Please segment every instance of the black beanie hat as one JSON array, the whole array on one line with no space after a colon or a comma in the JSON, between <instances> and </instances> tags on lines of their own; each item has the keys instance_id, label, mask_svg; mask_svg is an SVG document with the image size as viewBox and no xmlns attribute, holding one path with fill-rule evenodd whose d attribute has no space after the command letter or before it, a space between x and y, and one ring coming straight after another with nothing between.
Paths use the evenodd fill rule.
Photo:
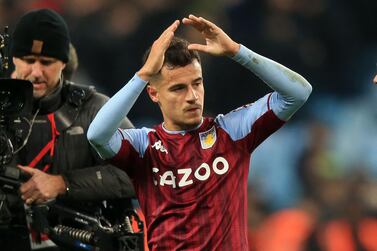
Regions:
<instances>
[{"instance_id":1,"label":"black beanie hat","mask_svg":"<svg viewBox=\"0 0 377 251\"><path fill-rule=\"evenodd\" d=\"M55 12L49 9L40 9L31 11L22 16L18 22L14 30L12 40L12 56L17 57L21 57L29 55L39 55L51 57L58 59L66 63L68 62L69 48L70 39L67 25L62 17Z\"/></svg>"}]
</instances>

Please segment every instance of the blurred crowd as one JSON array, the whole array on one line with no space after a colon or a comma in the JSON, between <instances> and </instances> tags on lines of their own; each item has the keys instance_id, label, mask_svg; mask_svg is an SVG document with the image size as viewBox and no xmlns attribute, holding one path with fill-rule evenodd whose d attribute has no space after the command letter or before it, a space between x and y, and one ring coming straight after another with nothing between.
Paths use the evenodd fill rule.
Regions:
<instances>
[{"instance_id":1,"label":"blurred crowd","mask_svg":"<svg viewBox=\"0 0 377 251\"><path fill-rule=\"evenodd\" d=\"M253 155L250 177L250 237L252 250L276 251L281 250L335 250L339 251L368 250L377 250L377 243L373 235L377 230L377 113L376 105L377 89L371 82L377 71L377 0L334 1L328 0L180 0L0 0L0 26L9 25L11 31L16 19L27 10L43 7L49 7L61 13L67 21L71 32L72 42L76 48L79 60L79 68L73 79L92 85L108 95L114 94L140 67L143 53L165 27L173 21L191 13L204 16L220 25L234 40L240 42L258 53L278 61L303 75L313 85L313 95L303 109L281 130L270 138ZM202 55L205 74L207 114L225 113L239 106L251 102L270 90L249 72L230 60ZM161 120L157 108L143 94L129 115L135 125L151 125ZM191 41L200 42L200 36L190 28L180 28L178 34Z\"/></svg>"}]
</instances>

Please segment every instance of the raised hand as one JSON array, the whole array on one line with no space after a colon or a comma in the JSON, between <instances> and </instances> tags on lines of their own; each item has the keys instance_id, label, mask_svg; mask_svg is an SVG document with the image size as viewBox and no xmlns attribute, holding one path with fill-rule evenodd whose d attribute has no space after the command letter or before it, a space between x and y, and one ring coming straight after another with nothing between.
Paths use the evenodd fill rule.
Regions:
<instances>
[{"instance_id":1,"label":"raised hand","mask_svg":"<svg viewBox=\"0 0 377 251\"><path fill-rule=\"evenodd\" d=\"M146 81L150 81L153 77L159 73L163 65L164 59L164 55L166 51L170 44L175 32L180 24L180 20L176 20L162 33L158 39L154 41L153 45L152 45L150 53L144 65L137 74L142 79Z\"/></svg>"},{"instance_id":2,"label":"raised hand","mask_svg":"<svg viewBox=\"0 0 377 251\"><path fill-rule=\"evenodd\" d=\"M182 22L186 25L190 25L201 33L205 39L206 43L205 45L197 44L190 44L188 49L200 51L214 55L220 55L233 56L239 51L240 45L232 40L223 30L211 22L201 17L197 17L193 15L189 15L187 18L183 18Z\"/></svg>"},{"instance_id":3,"label":"raised hand","mask_svg":"<svg viewBox=\"0 0 377 251\"><path fill-rule=\"evenodd\" d=\"M26 182L20 186L21 198L27 203L25 204L40 203L47 202L49 200L54 199L60 194L64 194L66 187L64 180L61 176L57 175L53 175L47 174L37 169L32 168L24 166L19 166L23 171L31 175L31 178Z\"/></svg>"}]
</instances>

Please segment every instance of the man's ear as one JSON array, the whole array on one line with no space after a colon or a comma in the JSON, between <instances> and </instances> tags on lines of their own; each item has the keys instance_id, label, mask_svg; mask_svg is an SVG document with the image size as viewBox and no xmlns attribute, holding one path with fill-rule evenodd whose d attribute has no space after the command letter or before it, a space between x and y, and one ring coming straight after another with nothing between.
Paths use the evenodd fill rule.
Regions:
<instances>
[{"instance_id":1,"label":"man's ear","mask_svg":"<svg viewBox=\"0 0 377 251\"><path fill-rule=\"evenodd\" d=\"M146 89L148 93L149 96L153 102L158 103L159 99L158 98L158 93L156 87L149 84L148 84Z\"/></svg>"}]
</instances>

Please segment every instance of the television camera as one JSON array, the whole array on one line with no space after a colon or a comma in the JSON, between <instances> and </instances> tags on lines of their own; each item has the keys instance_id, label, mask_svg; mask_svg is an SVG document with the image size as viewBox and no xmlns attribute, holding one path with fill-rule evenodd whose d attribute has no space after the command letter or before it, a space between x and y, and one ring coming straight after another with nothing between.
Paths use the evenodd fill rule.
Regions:
<instances>
[{"instance_id":1,"label":"television camera","mask_svg":"<svg viewBox=\"0 0 377 251\"><path fill-rule=\"evenodd\" d=\"M13 179L25 178L18 168L7 166L12 160L14 154L22 144L19 130L17 130L17 124L21 123L20 118L21 118L31 113L32 103L32 94L33 88L30 81L6 78L9 70L8 43L9 39L8 30L6 26L4 32L0 34L0 175Z\"/></svg>"}]
</instances>

